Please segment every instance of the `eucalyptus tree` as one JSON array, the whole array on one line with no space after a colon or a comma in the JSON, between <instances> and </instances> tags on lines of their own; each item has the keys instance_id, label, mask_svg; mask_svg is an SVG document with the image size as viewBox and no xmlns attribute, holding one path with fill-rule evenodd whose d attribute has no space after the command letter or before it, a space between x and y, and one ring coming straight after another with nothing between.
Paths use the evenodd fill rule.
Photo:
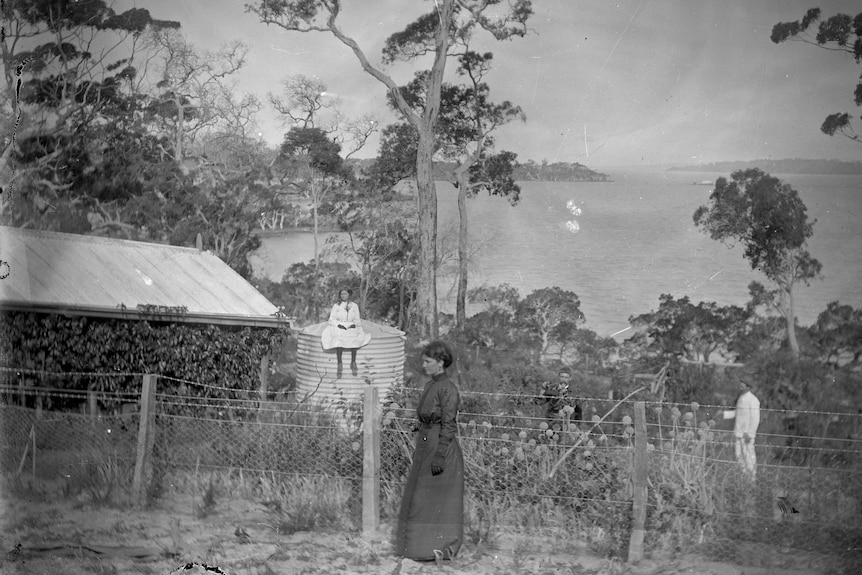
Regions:
<instances>
[{"instance_id":1,"label":"eucalyptus tree","mask_svg":"<svg viewBox=\"0 0 862 575\"><path fill-rule=\"evenodd\" d=\"M312 128L319 127L320 117L329 109L333 108L337 103L337 99L330 96L324 83L317 78L312 78L301 74L297 74L286 78L281 81L282 89L281 94L268 93L267 98L272 108L278 113L283 124L287 126L294 126L302 128Z\"/></svg>"},{"instance_id":2,"label":"eucalyptus tree","mask_svg":"<svg viewBox=\"0 0 862 575\"><path fill-rule=\"evenodd\" d=\"M289 164L290 184L311 200L313 216L314 236L314 259L318 258L317 234L318 230L318 210L325 197L346 178L348 173L340 156L341 146L332 140L320 128L293 128L286 134L280 150L281 155Z\"/></svg>"},{"instance_id":3,"label":"eucalyptus tree","mask_svg":"<svg viewBox=\"0 0 862 575\"><path fill-rule=\"evenodd\" d=\"M331 238L328 251L340 261L349 261L355 269L359 270L359 305L368 316L388 321L405 331L412 330L414 318L412 310L416 297L416 250L417 240L415 230L416 210L412 202L387 199L385 190L360 202L335 202L340 224L347 239Z\"/></svg>"},{"instance_id":4,"label":"eucalyptus tree","mask_svg":"<svg viewBox=\"0 0 862 575\"><path fill-rule=\"evenodd\" d=\"M815 324L808 328L808 332L814 344L820 351L825 362L835 367L849 366L856 369L862 362L862 309L856 309L848 305L843 305L836 301L829 303L824 311L820 313Z\"/></svg>"},{"instance_id":5,"label":"eucalyptus tree","mask_svg":"<svg viewBox=\"0 0 862 575\"><path fill-rule=\"evenodd\" d=\"M798 21L776 23L772 30L770 39L776 44L788 41L798 41L819 47L823 49L851 54L857 64L862 63L862 11L855 16L839 13L821 21L821 8L813 8L808 10L803 18ZM854 117L845 111L828 115L821 126L821 131L830 136L840 134L857 143L862 143L862 135L855 130L851 121ZM862 76L860 76L855 87L853 100L856 106L862 106ZM810 29L813 24L819 22L816 35Z\"/></svg>"},{"instance_id":6,"label":"eucalyptus tree","mask_svg":"<svg viewBox=\"0 0 862 575\"><path fill-rule=\"evenodd\" d=\"M340 0L258 0L245 6L265 23L278 26L288 31L330 33L354 53L363 70L380 82L389 93L394 93L399 113L419 132L416 158L420 237L418 306L422 320L422 334L437 337L438 331L435 264L437 258L436 243L437 206L432 164L435 147L435 130L440 110L440 93L447 61L456 38L470 36L478 29L486 30L499 40L526 35L526 23L532 12L532 0L511 0L505 5L499 0L437 0L431 10L407 25L404 29L389 36L384 43L382 63L387 65L397 62L429 62L427 97L421 110L414 110L400 95L397 82L378 65L373 64L355 38L343 30L338 19L344 3Z\"/></svg>"},{"instance_id":7,"label":"eucalyptus tree","mask_svg":"<svg viewBox=\"0 0 862 575\"><path fill-rule=\"evenodd\" d=\"M685 360L694 363L708 363L715 352L726 353L733 349L735 340L745 331L748 314L746 309L736 306L719 306L714 302L692 303L687 295L676 300L671 294L661 294L658 310L636 316L629 319L637 334L630 339L630 344L640 343L641 352L664 359Z\"/></svg>"},{"instance_id":8,"label":"eucalyptus tree","mask_svg":"<svg viewBox=\"0 0 862 575\"><path fill-rule=\"evenodd\" d=\"M573 292L555 286L538 289L532 292L519 302L515 314L515 319L519 326L523 327L538 342L539 358L545 357L550 354L554 345L558 344L561 335L569 333L571 328L575 328L584 323L585 317L580 308L580 301L577 295Z\"/></svg>"},{"instance_id":9,"label":"eucalyptus tree","mask_svg":"<svg viewBox=\"0 0 862 575\"><path fill-rule=\"evenodd\" d=\"M465 45L458 57L458 75L465 79L463 84L444 83L441 88L441 110L437 125L435 158L456 163L450 175L458 195L459 222L458 245L458 272L455 322L460 328L465 325L469 258L468 249L469 227L466 200L482 191L507 198L513 206L519 202L520 189L512 176L516 155L506 151L495 153L493 133L499 127L516 119L525 119L521 108L508 101L495 103L490 100L490 87L482 80L491 69L492 53L480 54L469 49L468 40L457 40ZM420 109L427 96L425 90L428 85L426 74L418 73L413 81L401 89L404 99L416 109ZM390 105L394 105L394 97L390 97Z\"/></svg>"},{"instance_id":10,"label":"eucalyptus tree","mask_svg":"<svg viewBox=\"0 0 862 575\"><path fill-rule=\"evenodd\" d=\"M229 79L242 63L244 47L236 42L222 55L199 53L178 34L179 23L156 20L145 9L133 9L118 15L104 1L56 2L5 2L3 8L9 34L3 36L4 69L19 119L14 141L6 150L18 164L15 177L21 185L14 197L11 224L195 246L196 238L244 276L251 272L247 257L257 244L252 232L255 204L265 191L258 180L264 152L252 136L258 104L254 96L236 97Z\"/></svg>"},{"instance_id":11,"label":"eucalyptus tree","mask_svg":"<svg viewBox=\"0 0 862 575\"><path fill-rule=\"evenodd\" d=\"M83 2L58 2L51 0L10 0L2 3L3 34L0 40L6 84L4 92L7 112L13 115L13 136L4 140L3 161L4 187L15 187L18 191L12 199L11 218L14 224L74 231L88 224L84 214L95 213L83 181L96 172L105 157L110 155L112 141L130 141L141 135L137 122L130 119L128 111L137 108L139 101L133 83L147 62L140 57L145 31L152 29L178 28L180 23L154 19L146 9L134 8L118 14L103 0ZM146 149L152 141L145 137L141 147ZM15 164L14 173L8 166L9 161Z\"/></svg>"},{"instance_id":12,"label":"eucalyptus tree","mask_svg":"<svg viewBox=\"0 0 862 575\"><path fill-rule=\"evenodd\" d=\"M365 146L368 140L378 129L378 123L372 114L363 114L357 118L350 118L341 111L341 99L336 95L328 91L326 84L318 78L298 74L282 79L282 89L280 94L268 93L267 98L272 108L277 112L283 125L292 127L311 128L319 128L341 146L347 160Z\"/></svg>"},{"instance_id":13,"label":"eucalyptus tree","mask_svg":"<svg viewBox=\"0 0 862 575\"><path fill-rule=\"evenodd\" d=\"M415 189L416 177L416 165L415 161L418 143L418 134L413 126L405 122L387 125L382 131L377 156L365 175L371 189L383 194L392 193L397 185L405 181Z\"/></svg>"},{"instance_id":14,"label":"eucalyptus tree","mask_svg":"<svg viewBox=\"0 0 862 575\"><path fill-rule=\"evenodd\" d=\"M349 176L349 170L345 167L343 159L340 155L341 146L330 138L319 128L297 128L292 129L287 133L281 146L280 154L285 161L289 176L289 184L311 201L313 217L313 233L315 270L318 269L319 254L318 237L319 218L318 214L321 203L335 188L341 185ZM316 315L318 309L316 292L313 301L313 306Z\"/></svg>"},{"instance_id":15,"label":"eucalyptus tree","mask_svg":"<svg viewBox=\"0 0 862 575\"><path fill-rule=\"evenodd\" d=\"M718 179L707 205L699 206L693 216L695 225L714 239L729 245L741 244L744 250L743 254L753 269L759 270L777 286L775 302L778 310L785 320L786 338L789 348L796 357L800 353L796 333L794 289L800 283L807 284L819 277L822 265L806 249L807 241L813 233L813 223L808 220L806 207L795 190L791 186L756 168L734 172L730 181L723 177Z\"/></svg>"},{"instance_id":16,"label":"eucalyptus tree","mask_svg":"<svg viewBox=\"0 0 862 575\"><path fill-rule=\"evenodd\" d=\"M159 131L171 135L171 146L164 150L177 164L184 167L187 171L191 169L186 160L196 139L203 134L224 130L224 124L243 116L253 115L261 107L256 98L236 99L234 75L245 66L248 48L243 42L236 40L228 42L215 52L198 50L176 29L157 29L149 33L148 40L153 58L156 62L155 81L149 104L153 119L160 121Z\"/></svg>"},{"instance_id":17,"label":"eucalyptus tree","mask_svg":"<svg viewBox=\"0 0 862 575\"><path fill-rule=\"evenodd\" d=\"M570 321L561 325L555 332L559 360L570 365L581 365L585 373L605 369L613 363L612 354L620 347L612 337L602 337L592 330L578 327Z\"/></svg>"},{"instance_id":18,"label":"eucalyptus tree","mask_svg":"<svg viewBox=\"0 0 862 575\"><path fill-rule=\"evenodd\" d=\"M415 202L407 201L396 193L397 184L406 181L415 182L415 156L417 141L415 129L407 122L388 125L383 129L377 156L374 161L355 182L355 193L332 201L339 226L346 235L345 239L331 238L328 251L332 255L351 262L360 272L359 305L371 316L390 321L406 332L414 326L418 271L416 266L418 237L416 232L418 215Z\"/></svg>"},{"instance_id":19,"label":"eucalyptus tree","mask_svg":"<svg viewBox=\"0 0 862 575\"><path fill-rule=\"evenodd\" d=\"M462 328L467 343L479 347L512 352L529 348L533 338L523 336L515 316L521 300L518 289L508 284L493 286L484 284L469 291L468 296L470 302L479 306L479 311L470 317Z\"/></svg>"},{"instance_id":20,"label":"eucalyptus tree","mask_svg":"<svg viewBox=\"0 0 862 575\"><path fill-rule=\"evenodd\" d=\"M286 172L292 179L291 185L311 201L313 221L314 260L319 260L318 238L319 212L323 201L348 178L349 169L344 162L364 147L371 135L377 131L377 123L369 113L355 119L347 118L339 109L340 99L327 91L327 87L321 80L301 75L295 75L282 80L282 94L267 94L270 104L280 116L283 124L290 127L281 149L282 168L289 168ZM298 185L296 168L302 166L302 184Z\"/></svg>"}]
</instances>

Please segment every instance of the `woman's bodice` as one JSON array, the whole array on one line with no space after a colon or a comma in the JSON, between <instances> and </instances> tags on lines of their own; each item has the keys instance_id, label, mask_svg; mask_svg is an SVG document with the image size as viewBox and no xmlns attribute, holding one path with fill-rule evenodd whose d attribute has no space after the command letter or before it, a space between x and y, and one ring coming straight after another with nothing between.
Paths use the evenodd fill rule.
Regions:
<instances>
[{"instance_id":1,"label":"woman's bodice","mask_svg":"<svg viewBox=\"0 0 862 575\"><path fill-rule=\"evenodd\" d=\"M460 400L460 395L457 386L451 381L445 372L432 377L425 389L417 407L417 418L423 425L446 424L452 424L457 425L457 416Z\"/></svg>"}]
</instances>

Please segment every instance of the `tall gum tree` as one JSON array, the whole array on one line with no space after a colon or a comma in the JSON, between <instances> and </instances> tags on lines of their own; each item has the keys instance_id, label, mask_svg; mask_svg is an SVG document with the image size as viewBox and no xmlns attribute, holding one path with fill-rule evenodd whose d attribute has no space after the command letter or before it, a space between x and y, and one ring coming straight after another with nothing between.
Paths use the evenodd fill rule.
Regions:
<instances>
[{"instance_id":1,"label":"tall gum tree","mask_svg":"<svg viewBox=\"0 0 862 575\"><path fill-rule=\"evenodd\" d=\"M132 103L131 84L145 62L140 60L141 40L145 30L156 28L178 28L180 23L154 19L146 9L133 8L117 14L105 0L82 2L57 2L53 0L7 0L2 3L3 32L0 44L4 70L3 105L4 126L12 128L12 136L4 138L0 164L0 180L4 189L16 188L15 201L6 193L0 203L0 213L16 222L41 227L53 225L48 220L55 212L71 213L81 209L82 197L81 186L75 186L76 166L87 167L86 156L101 154L99 138L92 138L92 131L103 131L101 126L114 123L118 109ZM4 211L11 204L9 215Z\"/></svg>"},{"instance_id":2,"label":"tall gum tree","mask_svg":"<svg viewBox=\"0 0 862 575\"><path fill-rule=\"evenodd\" d=\"M326 85L318 79L295 75L282 80L283 91L282 95L268 94L269 103L280 115L285 125L292 125L283 142L280 155L287 172L291 177L290 185L311 201L313 221L313 248L315 276L319 278L319 212L324 200L350 179L349 169L344 162L361 149L377 129L377 122L368 114L356 119L349 119L337 109L341 101L328 93ZM312 293L314 313L319 310L317 291ZM342 158L341 154L346 142L348 149Z\"/></svg>"},{"instance_id":3,"label":"tall gum tree","mask_svg":"<svg viewBox=\"0 0 862 575\"><path fill-rule=\"evenodd\" d=\"M267 97L271 106L279 115L284 126L297 126L303 128L319 128L342 147L345 161L365 146L372 134L378 131L378 122L372 114L364 114L357 118L348 118L340 109L341 99L328 92L326 85L318 79L299 74L282 79L282 94L267 93Z\"/></svg>"},{"instance_id":4,"label":"tall gum tree","mask_svg":"<svg viewBox=\"0 0 862 575\"><path fill-rule=\"evenodd\" d=\"M785 319L787 344L795 356L799 356L799 345L796 337L794 289L799 282L806 284L819 277L822 265L806 249L807 241L813 233L814 222L808 222L806 207L795 189L758 168L733 172L730 181L723 177L718 179L707 205L699 206L693 216L695 225L714 239L729 245L741 244L752 268L760 271L778 287L779 310Z\"/></svg>"},{"instance_id":5,"label":"tall gum tree","mask_svg":"<svg viewBox=\"0 0 862 575\"><path fill-rule=\"evenodd\" d=\"M314 258L315 279L317 279L319 272L318 227L318 215L320 206L328 194L344 180L346 173L340 153L341 146L334 142L319 128L305 128L297 127L291 129L286 135L281 147L281 155L293 165L291 183L312 202L313 222ZM318 295L315 290L312 294L312 305L316 318L319 312Z\"/></svg>"},{"instance_id":6,"label":"tall gum tree","mask_svg":"<svg viewBox=\"0 0 862 575\"><path fill-rule=\"evenodd\" d=\"M821 21L821 8L811 8L800 21L778 23L772 28L771 39L776 44L788 41L798 41L816 46L826 50L850 53L858 64L862 63L862 11L854 17L839 13ZM851 121L852 115L846 112L829 114L821 126L821 131L830 136L840 134L857 143L862 144L862 135L855 130ZM862 76L861 74L854 89L854 102L857 107L862 105ZM816 35L811 33L810 29L815 22L819 22Z\"/></svg>"},{"instance_id":7,"label":"tall gum tree","mask_svg":"<svg viewBox=\"0 0 862 575\"><path fill-rule=\"evenodd\" d=\"M414 203L396 200L396 186L404 181L415 185L417 137L415 128L410 123L400 122L383 127L377 157L360 180L360 202L342 202L339 206L339 225L347 232L348 242L334 247L333 253L354 260L361 271L360 292L360 305L364 309L371 293L375 291L379 301L388 301L388 314L404 332L413 332L418 268L415 264L418 247L418 212ZM387 317L387 313L378 306L378 317Z\"/></svg>"},{"instance_id":8,"label":"tall gum tree","mask_svg":"<svg viewBox=\"0 0 862 575\"><path fill-rule=\"evenodd\" d=\"M520 189L512 177L516 155L511 152L494 153L495 143L492 134L498 127L518 118L525 119L522 110L510 102L494 103L489 99L490 88L482 79L491 68L492 53L479 54L466 49L459 57L458 75L468 79L462 84L444 83L441 88L441 112L436 129L435 159L455 163L448 176L457 191L457 202L459 215L457 292L455 321L458 328L465 326L468 277L468 264L469 222L466 200L481 191L507 198L513 206L520 200ZM400 89L405 99L415 109L420 109L426 97L424 90L427 85L425 74L421 72L408 84ZM395 107L394 98L389 97L390 106Z\"/></svg>"},{"instance_id":9,"label":"tall gum tree","mask_svg":"<svg viewBox=\"0 0 862 575\"><path fill-rule=\"evenodd\" d=\"M400 96L397 82L379 66L373 64L353 37L349 36L337 23L343 2L339 0L260 0L246 6L248 10L256 14L263 23L278 26L288 31L329 33L352 50L364 70L381 83L394 95L400 113L418 132L416 164L419 217L419 278L417 302L418 312L421 316L421 335L434 338L438 335L438 329L435 264L436 260L437 208L436 191L432 170L435 145L435 129L440 109L440 92L447 62L454 39L479 27L489 32L499 41L526 34L526 23L532 12L532 0L436 0L432 11L423 15L386 40L383 51L382 64L431 58L431 66L428 76L427 96L423 109L417 112Z\"/></svg>"},{"instance_id":10,"label":"tall gum tree","mask_svg":"<svg viewBox=\"0 0 862 575\"><path fill-rule=\"evenodd\" d=\"M627 340L627 344L638 349L645 356L656 355L663 361L669 359L675 364L682 360L701 365L710 362L711 355L717 352L731 353L734 342L744 330L748 314L746 309L736 306L719 307L715 302L700 302L695 306L687 295L677 300L670 294L661 294L658 310L628 318L635 329L635 335Z\"/></svg>"},{"instance_id":11,"label":"tall gum tree","mask_svg":"<svg viewBox=\"0 0 862 575\"><path fill-rule=\"evenodd\" d=\"M153 53L158 60L158 77L151 107L165 124L160 131L172 134L173 148L166 151L178 165L183 165L198 134L216 131L238 105L243 105L241 99L238 103L234 97L235 82L231 77L245 66L248 49L246 45L236 40L225 45L216 52L196 50L178 30L156 28L151 31L148 39Z\"/></svg>"},{"instance_id":12,"label":"tall gum tree","mask_svg":"<svg viewBox=\"0 0 862 575\"><path fill-rule=\"evenodd\" d=\"M469 227L466 200L484 189L488 194L506 197L513 206L519 202L520 189L512 177L516 154L504 151L494 155L494 141L492 134L497 128L517 118L524 120L523 111L508 100L498 104L489 101L489 86L481 80L489 70L492 57L490 53L481 54L468 50L460 58L459 74L469 79L465 86L452 86L447 90L440 131L442 144L440 148L444 158L453 159L457 162L453 175L458 194L459 223L458 268L458 285L456 301L456 326L463 327L466 322L466 304L468 281L468 255L467 251Z\"/></svg>"},{"instance_id":13,"label":"tall gum tree","mask_svg":"<svg viewBox=\"0 0 862 575\"><path fill-rule=\"evenodd\" d=\"M539 359L550 357L552 346L558 342L560 334L569 334L574 329L585 322L585 317L580 308L580 301L577 295L573 292L555 286L536 290L519 302L515 314L515 321L526 329L537 340L539 351Z\"/></svg>"}]
</instances>

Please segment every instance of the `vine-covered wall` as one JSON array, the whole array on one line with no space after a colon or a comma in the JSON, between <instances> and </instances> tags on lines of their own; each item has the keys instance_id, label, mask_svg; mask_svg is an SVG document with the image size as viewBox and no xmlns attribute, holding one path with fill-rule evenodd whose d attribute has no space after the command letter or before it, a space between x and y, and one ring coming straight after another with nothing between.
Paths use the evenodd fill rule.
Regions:
<instances>
[{"instance_id":1,"label":"vine-covered wall","mask_svg":"<svg viewBox=\"0 0 862 575\"><path fill-rule=\"evenodd\" d=\"M259 389L261 381L261 359L283 345L289 333L288 328L260 328L93 318L22 312L10 312L0 315L0 355L6 367L50 374L62 373L71 375L30 378L30 382L35 385L37 380L54 388L84 389L93 387L93 378L82 374L150 373L221 388L244 390ZM95 379L99 391L122 392L131 380L120 377L104 377ZM211 389L206 395L217 396L229 393Z\"/></svg>"}]
</instances>

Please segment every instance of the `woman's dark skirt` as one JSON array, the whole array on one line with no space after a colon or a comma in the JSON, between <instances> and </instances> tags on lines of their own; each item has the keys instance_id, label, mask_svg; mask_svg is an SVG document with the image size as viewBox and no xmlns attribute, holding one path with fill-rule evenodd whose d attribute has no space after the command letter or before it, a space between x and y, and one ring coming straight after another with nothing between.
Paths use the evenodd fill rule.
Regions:
<instances>
[{"instance_id":1,"label":"woman's dark skirt","mask_svg":"<svg viewBox=\"0 0 862 575\"><path fill-rule=\"evenodd\" d=\"M415 560L434 560L436 550L442 558L451 559L459 552L463 539L464 466L462 452L456 437L451 441L446 453L443 473L434 477L431 472L431 462L437 450L440 425L421 426L417 434L414 454L402 500L396 534L396 554Z\"/></svg>"}]
</instances>

